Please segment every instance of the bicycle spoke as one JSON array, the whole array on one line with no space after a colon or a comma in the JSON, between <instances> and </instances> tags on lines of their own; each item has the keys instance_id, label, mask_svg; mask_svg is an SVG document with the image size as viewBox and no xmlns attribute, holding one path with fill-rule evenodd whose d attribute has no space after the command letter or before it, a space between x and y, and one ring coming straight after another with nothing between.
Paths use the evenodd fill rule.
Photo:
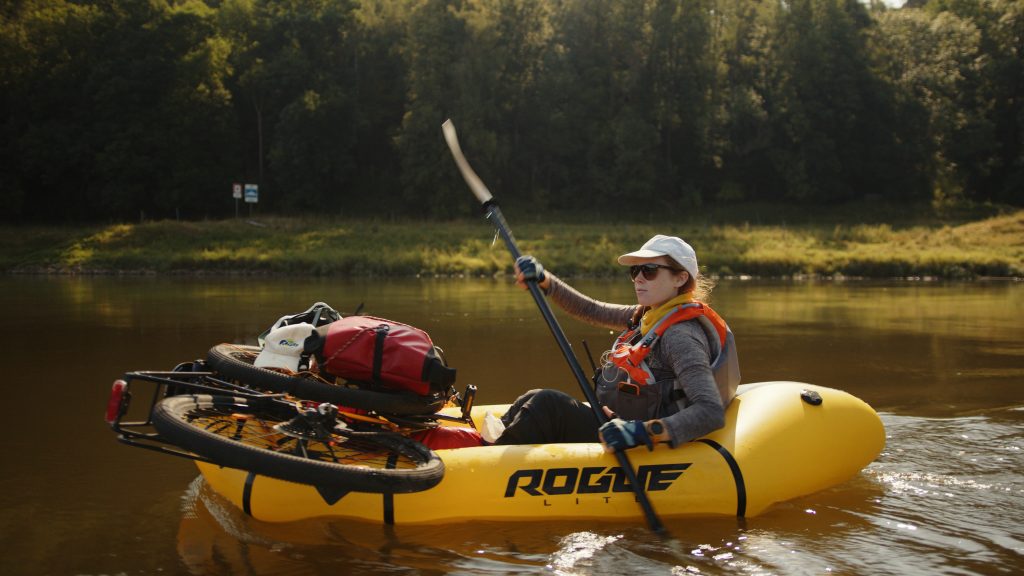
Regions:
<instances>
[{"instance_id":1,"label":"bicycle spoke","mask_svg":"<svg viewBox=\"0 0 1024 576\"><path fill-rule=\"evenodd\" d=\"M323 403L312 409L272 398L252 400L238 397L196 395L169 397L158 403L153 424L166 440L223 466L245 470L289 481L317 485L346 485L357 491L384 493L403 493L424 490L436 485L443 475L443 464L436 454L411 440L394 433L361 431L337 423L334 407Z\"/></svg>"},{"instance_id":2,"label":"bicycle spoke","mask_svg":"<svg viewBox=\"0 0 1024 576\"><path fill-rule=\"evenodd\" d=\"M254 446L258 446L275 452L288 453L307 459L378 468L387 467L389 448L361 438L335 436L331 441L326 442L292 437L274 430L272 422L249 415L238 415L214 408L207 408L190 411L187 421L215 434ZM405 455L399 454L397 463L391 466L399 469L414 468L418 465Z\"/></svg>"}]
</instances>

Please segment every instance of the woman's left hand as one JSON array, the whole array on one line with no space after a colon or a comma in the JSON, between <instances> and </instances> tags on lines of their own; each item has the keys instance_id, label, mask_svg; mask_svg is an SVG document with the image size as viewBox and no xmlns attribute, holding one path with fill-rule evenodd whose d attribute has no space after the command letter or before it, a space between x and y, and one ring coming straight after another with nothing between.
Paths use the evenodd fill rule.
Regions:
<instances>
[{"instance_id":1,"label":"woman's left hand","mask_svg":"<svg viewBox=\"0 0 1024 576\"><path fill-rule=\"evenodd\" d=\"M528 255L523 255L518 258L515 263L515 272L516 284L522 288L527 289L526 282L530 280L536 281L541 288L546 291L550 285L543 266L535 257Z\"/></svg>"}]
</instances>

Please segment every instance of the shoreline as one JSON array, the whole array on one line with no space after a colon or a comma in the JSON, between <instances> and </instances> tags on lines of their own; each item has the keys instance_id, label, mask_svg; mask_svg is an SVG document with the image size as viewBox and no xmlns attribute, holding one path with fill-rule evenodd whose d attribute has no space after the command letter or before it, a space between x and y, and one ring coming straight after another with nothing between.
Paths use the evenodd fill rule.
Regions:
<instances>
[{"instance_id":1,"label":"shoreline","mask_svg":"<svg viewBox=\"0 0 1024 576\"><path fill-rule=\"evenodd\" d=\"M351 275L297 275L293 273L263 270L198 270L194 271L178 270L167 271L147 270L42 270L20 269L4 271L0 274L9 277L84 277L97 278L101 277L166 278L268 278L272 279L289 278L347 278ZM713 281L742 281L841 282L981 282L1024 282L1024 276L993 276L949 277L933 275L887 276L857 276L840 274L830 275L815 274L769 275L732 274L728 275L708 274ZM462 273L391 275L385 276L370 274L372 278L455 280L474 279L513 279L512 273L499 272L494 274L468 274ZM560 277L571 279L612 279L616 277L606 274L560 274Z\"/></svg>"},{"instance_id":2,"label":"shoreline","mask_svg":"<svg viewBox=\"0 0 1024 576\"><path fill-rule=\"evenodd\" d=\"M267 217L258 221L173 221L63 227L27 226L0 227L0 275L255 277L332 277L423 278L498 277L511 274L513 263L503 245L494 243L491 226L477 220L442 222L386 222L362 220ZM682 236L697 249L702 271L712 278L822 280L1019 280L1024 278L1024 209L952 223L940 220L874 224L828 220L798 224L711 224L702 221L674 222L668 232ZM516 227L521 252L534 255L549 269L566 278L612 277L622 273L613 256L633 250L654 234L666 232L664 225L625 223L527 223Z\"/></svg>"}]
</instances>

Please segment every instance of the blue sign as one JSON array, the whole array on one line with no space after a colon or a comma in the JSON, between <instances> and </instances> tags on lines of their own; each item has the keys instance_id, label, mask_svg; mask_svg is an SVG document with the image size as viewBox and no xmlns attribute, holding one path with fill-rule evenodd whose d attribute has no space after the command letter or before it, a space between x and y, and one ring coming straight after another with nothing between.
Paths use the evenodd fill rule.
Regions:
<instances>
[{"instance_id":1,"label":"blue sign","mask_svg":"<svg viewBox=\"0 0 1024 576\"><path fill-rule=\"evenodd\" d=\"M244 191L244 201L247 203L258 203L258 185L254 184L245 184Z\"/></svg>"}]
</instances>

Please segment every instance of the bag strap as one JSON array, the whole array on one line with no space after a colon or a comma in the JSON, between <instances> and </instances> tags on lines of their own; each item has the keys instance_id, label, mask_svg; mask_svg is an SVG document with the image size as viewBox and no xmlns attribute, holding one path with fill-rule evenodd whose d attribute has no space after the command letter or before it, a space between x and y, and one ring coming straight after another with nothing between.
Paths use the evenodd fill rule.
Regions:
<instances>
[{"instance_id":1,"label":"bag strap","mask_svg":"<svg viewBox=\"0 0 1024 576\"><path fill-rule=\"evenodd\" d=\"M439 353L439 349L435 346L431 350L425 357L421 375L421 380L430 383L434 389L443 391L452 386L456 379L456 369L448 367L445 363L443 356Z\"/></svg>"},{"instance_id":2,"label":"bag strap","mask_svg":"<svg viewBox=\"0 0 1024 576\"><path fill-rule=\"evenodd\" d=\"M259 347L263 348L267 335L275 329L283 326L306 322L311 324L316 327L325 325L341 319L341 314L324 302L317 302L304 312L282 316L270 327L261 333L257 338ZM308 361L306 365L308 367Z\"/></svg>"},{"instance_id":3,"label":"bag strap","mask_svg":"<svg viewBox=\"0 0 1024 576\"><path fill-rule=\"evenodd\" d=\"M372 380L375 385L381 386L381 373L385 338L390 333L390 326L387 324L381 324L373 329L376 333L374 350L374 354L372 370Z\"/></svg>"}]
</instances>

